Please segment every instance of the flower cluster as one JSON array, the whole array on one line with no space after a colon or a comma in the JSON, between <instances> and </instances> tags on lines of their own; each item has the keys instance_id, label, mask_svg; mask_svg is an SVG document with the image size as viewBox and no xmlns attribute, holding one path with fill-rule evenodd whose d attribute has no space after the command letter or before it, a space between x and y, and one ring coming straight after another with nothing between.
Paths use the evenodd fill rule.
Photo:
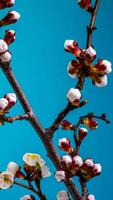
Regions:
<instances>
[{"instance_id":1,"label":"flower cluster","mask_svg":"<svg viewBox=\"0 0 113 200\"><path fill-rule=\"evenodd\" d=\"M92 178L100 174L102 170L102 168L100 164L99 163L95 163L93 160L93 159L90 158L83 160L79 155L73 156L66 155L61 158L61 162L62 170L56 172L55 177L58 180L56 181L61 181L65 180L67 174L69 177L76 176L74 175L82 177L85 181L89 181Z\"/></svg>"},{"instance_id":2,"label":"flower cluster","mask_svg":"<svg viewBox=\"0 0 113 200\"><path fill-rule=\"evenodd\" d=\"M12 106L14 106L15 105L17 100L16 101L16 97L15 93L10 93L6 94L3 98L0 98L0 115L3 115L8 112L8 110L12 108Z\"/></svg>"},{"instance_id":3,"label":"flower cluster","mask_svg":"<svg viewBox=\"0 0 113 200\"><path fill-rule=\"evenodd\" d=\"M78 60L73 60L68 64L67 71L70 77L75 78L79 78L83 72L85 73L86 77L90 77L94 85L98 86L99 87L103 87L107 85L107 75L111 73L112 71L111 64L108 60L104 60L100 59L97 64L92 64L92 63L96 57L96 52L91 46L87 49L81 49L78 45L76 41L72 40L66 40L64 44L64 49L69 52L73 54L77 59ZM71 99L72 101L74 100L72 99ZM76 92L77 94L77 91Z\"/></svg>"},{"instance_id":4,"label":"flower cluster","mask_svg":"<svg viewBox=\"0 0 113 200\"><path fill-rule=\"evenodd\" d=\"M11 60L11 54L9 50L8 51L8 47L13 41L14 43L15 37L15 31L11 30L7 30L5 34L4 39L0 39L0 64L9 63ZM8 25L15 23L19 20L20 16L20 14L18 12L14 11L9 11L7 15L2 19L0 21L0 27ZM2 9L13 6L15 2L15 0L3 0L1 1L0 2L0 9Z\"/></svg>"},{"instance_id":5,"label":"flower cluster","mask_svg":"<svg viewBox=\"0 0 113 200\"><path fill-rule=\"evenodd\" d=\"M45 162L38 154L26 153L25 155L24 153L23 159L25 164L24 165L24 170L26 174L24 174L21 170L20 166L16 163L14 162L10 162L8 163L6 171L0 173L0 189L7 189L11 187L14 183L14 179L17 178L23 179L27 180L29 177L30 181L34 181L37 177L41 179L50 176L51 174L48 167L46 166ZM30 200L33 198L29 199ZM25 199L24 197L23 199Z\"/></svg>"}]
</instances>

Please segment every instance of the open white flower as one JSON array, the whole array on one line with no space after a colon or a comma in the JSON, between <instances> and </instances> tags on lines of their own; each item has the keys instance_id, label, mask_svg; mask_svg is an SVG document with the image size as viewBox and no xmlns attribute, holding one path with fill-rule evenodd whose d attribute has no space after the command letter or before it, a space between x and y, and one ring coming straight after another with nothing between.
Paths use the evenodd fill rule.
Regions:
<instances>
[{"instance_id":1,"label":"open white flower","mask_svg":"<svg viewBox=\"0 0 113 200\"><path fill-rule=\"evenodd\" d=\"M31 153L28 153L24 154L23 158L24 162L30 166L36 166L37 162L38 164L39 162L40 166L46 163L45 162L40 156L41 155Z\"/></svg>"},{"instance_id":2,"label":"open white flower","mask_svg":"<svg viewBox=\"0 0 113 200\"><path fill-rule=\"evenodd\" d=\"M51 176L51 173L48 167L49 166L46 166L45 164L41 166L41 171L43 179L44 178Z\"/></svg>"},{"instance_id":3,"label":"open white flower","mask_svg":"<svg viewBox=\"0 0 113 200\"><path fill-rule=\"evenodd\" d=\"M13 162L9 162L7 166L7 171L11 173L15 176L18 171L19 171L20 167L17 163Z\"/></svg>"},{"instance_id":4,"label":"open white flower","mask_svg":"<svg viewBox=\"0 0 113 200\"><path fill-rule=\"evenodd\" d=\"M68 193L64 190L60 191L59 191L57 195L57 200L69 200L69 198Z\"/></svg>"},{"instance_id":5,"label":"open white flower","mask_svg":"<svg viewBox=\"0 0 113 200\"><path fill-rule=\"evenodd\" d=\"M7 189L11 187L13 185L14 181L14 176L11 172L5 171L1 173L0 174L0 189Z\"/></svg>"}]
</instances>

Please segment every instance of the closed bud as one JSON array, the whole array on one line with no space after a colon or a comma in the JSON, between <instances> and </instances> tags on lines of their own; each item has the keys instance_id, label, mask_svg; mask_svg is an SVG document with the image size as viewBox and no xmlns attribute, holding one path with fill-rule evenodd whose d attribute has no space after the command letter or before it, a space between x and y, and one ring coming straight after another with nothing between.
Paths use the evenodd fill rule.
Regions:
<instances>
[{"instance_id":1,"label":"closed bud","mask_svg":"<svg viewBox=\"0 0 113 200\"><path fill-rule=\"evenodd\" d=\"M9 63L11 60L11 53L8 51L6 51L6 52L0 55L0 61L2 64L7 63Z\"/></svg>"},{"instance_id":2,"label":"closed bud","mask_svg":"<svg viewBox=\"0 0 113 200\"><path fill-rule=\"evenodd\" d=\"M84 162L84 166L85 165L89 168L93 168L94 167L94 163L92 159L88 158L90 159L86 159Z\"/></svg>"},{"instance_id":3,"label":"closed bud","mask_svg":"<svg viewBox=\"0 0 113 200\"><path fill-rule=\"evenodd\" d=\"M5 114L7 106L8 106L8 102L7 99L3 98L1 98L0 101L0 115L1 115Z\"/></svg>"},{"instance_id":4,"label":"closed bud","mask_svg":"<svg viewBox=\"0 0 113 200\"><path fill-rule=\"evenodd\" d=\"M80 168L83 164L83 159L79 156L77 155L73 157L73 166L77 168Z\"/></svg>"},{"instance_id":5,"label":"closed bud","mask_svg":"<svg viewBox=\"0 0 113 200\"><path fill-rule=\"evenodd\" d=\"M71 130L73 126L71 123L66 120L63 120L60 125L63 130Z\"/></svg>"},{"instance_id":6,"label":"closed bud","mask_svg":"<svg viewBox=\"0 0 113 200\"><path fill-rule=\"evenodd\" d=\"M35 200L34 196L30 195L24 195L24 196L19 199L21 200Z\"/></svg>"},{"instance_id":7,"label":"closed bud","mask_svg":"<svg viewBox=\"0 0 113 200\"><path fill-rule=\"evenodd\" d=\"M91 194L89 195L88 195L86 200L95 200L95 196Z\"/></svg>"},{"instance_id":8,"label":"closed bud","mask_svg":"<svg viewBox=\"0 0 113 200\"><path fill-rule=\"evenodd\" d=\"M65 171L59 170L61 171L57 171L55 175L56 180L59 182L63 181L64 179L65 181L66 176Z\"/></svg>"},{"instance_id":9,"label":"closed bud","mask_svg":"<svg viewBox=\"0 0 113 200\"><path fill-rule=\"evenodd\" d=\"M3 0L1 1L0 2L0 9L3 9L13 6L15 2L15 0Z\"/></svg>"},{"instance_id":10,"label":"closed bud","mask_svg":"<svg viewBox=\"0 0 113 200\"><path fill-rule=\"evenodd\" d=\"M81 94L80 90L76 88L77 89L74 88L72 88L68 91L67 96L68 99L73 105L78 106L80 102Z\"/></svg>"},{"instance_id":11,"label":"closed bud","mask_svg":"<svg viewBox=\"0 0 113 200\"><path fill-rule=\"evenodd\" d=\"M98 128L98 124L96 120L95 119L86 117L86 119L85 117L82 121L83 124L92 130L96 130L94 129Z\"/></svg>"},{"instance_id":12,"label":"closed bud","mask_svg":"<svg viewBox=\"0 0 113 200\"><path fill-rule=\"evenodd\" d=\"M9 93L5 95L4 98L8 100L6 101L8 101L10 106L12 106L16 104L17 98L15 93Z\"/></svg>"},{"instance_id":13,"label":"closed bud","mask_svg":"<svg viewBox=\"0 0 113 200\"><path fill-rule=\"evenodd\" d=\"M80 7L86 10L91 11L92 9L91 0L78 0L78 5L79 3Z\"/></svg>"},{"instance_id":14,"label":"closed bud","mask_svg":"<svg viewBox=\"0 0 113 200\"><path fill-rule=\"evenodd\" d=\"M0 39L0 54L4 53L8 50L8 46L6 42L2 39Z\"/></svg>"},{"instance_id":15,"label":"closed bud","mask_svg":"<svg viewBox=\"0 0 113 200\"><path fill-rule=\"evenodd\" d=\"M82 50L78 47L78 43L76 41L72 40L66 40L64 44L64 49L69 52L75 55L76 57L80 57L82 52Z\"/></svg>"},{"instance_id":16,"label":"closed bud","mask_svg":"<svg viewBox=\"0 0 113 200\"><path fill-rule=\"evenodd\" d=\"M107 86L107 81L108 83L107 79L107 75L105 75L100 77L99 76L99 81L98 82L94 82L95 86L99 87L103 87Z\"/></svg>"},{"instance_id":17,"label":"closed bud","mask_svg":"<svg viewBox=\"0 0 113 200\"><path fill-rule=\"evenodd\" d=\"M95 176L101 173L102 169L102 165L101 167L100 163L96 164L95 164L93 168L93 172Z\"/></svg>"},{"instance_id":18,"label":"closed bud","mask_svg":"<svg viewBox=\"0 0 113 200\"><path fill-rule=\"evenodd\" d=\"M88 131L86 128L80 128L78 132L78 139L80 143L87 135Z\"/></svg>"},{"instance_id":19,"label":"closed bud","mask_svg":"<svg viewBox=\"0 0 113 200\"><path fill-rule=\"evenodd\" d=\"M61 160L61 164L63 168L70 168L72 165L72 158L70 156L66 155L62 157Z\"/></svg>"},{"instance_id":20,"label":"closed bud","mask_svg":"<svg viewBox=\"0 0 113 200\"><path fill-rule=\"evenodd\" d=\"M5 33L4 41L9 45L13 42L15 41L15 36L16 32L13 30L7 30Z\"/></svg>"},{"instance_id":21,"label":"closed bud","mask_svg":"<svg viewBox=\"0 0 113 200\"><path fill-rule=\"evenodd\" d=\"M72 78L75 78L80 76L81 72L81 67L82 67L80 63L78 62L79 61L73 60L68 64L67 71L68 75Z\"/></svg>"},{"instance_id":22,"label":"closed bud","mask_svg":"<svg viewBox=\"0 0 113 200\"><path fill-rule=\"evenodd\" d=\"M20 18L20 14L18 12L14 11L10 11L0 22L0 26L3 26L12 24L16 23L19 19Z\"/></svg>"},{"instance_id":23,"label":"closed bud","mask_svg":"<svg viewBox=\"0 0 113 200\"><path fill-rule=\"evenodd\" d=\"M92 62L96 57L96 51L90 46L87 50L86 48L85 56L85 60L89 62Z\"/></svg>"},{"instance_id":24,"label":"closed bud","mask_svg":"<svg viewBox=\"0 0 113 200\"><path fill-rule=\"evenodd\" d=\"M63 139L59 139L59 147L64 151L70 154L71 153L73 152L73 149L70 144L70 140L66 138L61 138Z\"/></svg>"},{"instance_id":25,"label":"closed bud","mask_svg":"<svg viewBox=\"0 0 113 200\"><path fill-rule=\"evenodd\" d=\"M13 162L9 162L7 166L7 171L11 173L15 176L16 174L20 169L20 167L17 163Z\"/></svg>"}]
</instances>

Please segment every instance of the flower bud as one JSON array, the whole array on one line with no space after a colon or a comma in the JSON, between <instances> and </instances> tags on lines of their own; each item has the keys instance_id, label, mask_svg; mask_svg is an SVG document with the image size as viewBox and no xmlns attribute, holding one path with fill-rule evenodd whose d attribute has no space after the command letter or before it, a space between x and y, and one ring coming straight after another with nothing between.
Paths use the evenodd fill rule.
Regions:
<instances>
[{"instance_id":1,"label":"flower bud","mask_svg":"<svg viewBox=\"0 0 113 200\"><path fill-rule=\"evenodd\" d=\"M81 93L79 89L75 88L77 89L73 88L72 88L68 91L67 96L68 100L74 105L76 106L79 105L79 101L81 97Z\"/></svg>"},{"instance_id":2,"label":"flower bud","mask_svg":"<svg viewBox=\"0 0 113 200\"><path fill-rule=\"evenodd\" d=\"M6 42L2 39L0 39L0 54L1 54L7 51L8 50L8 46Z\"/></svg>"},{"instance_id":3,"label":"flower bud","mask_svg":"<svg viewBox=\"0 0 113 200\"><path fill-rule=\"evenodd\" d=\"M80 143L87 135L88 131L86 128L80 128L78 132L78 139Z\"/></svg>"},{"instance_id":4,"label":"flower bud","mask_svg":"<svg viewBox=\"0 0 113 200\"><path fill-rule=\"evenodd\" d=\"M6 101L8 101L10 106L11 106L15 105L17 100L16 95L15 93L9 93L5 95L4 98L8 100Z\"/></svg>"},{"instance_id":5,"label":"flower bud","mask_svg":"<svg viewBox=\"0 0 113 200\"><path fill-rule=\"evenodd\" d=\"M3 98L1 98L0 101L0 115L5 114L5 111L8 105L8 103L7 99Z\"/></svg>"},{"instance_id":6,"label":"flower bud","mask_svg":"<svg viewBox=\"0 0 113 200\"><path fill-rule=\"evenodd\" d=\"M102 165L101 167L100 163L96 164L95 164L93 168L93 172L95 176L101 173L102 169Z\"/></svg>"},{"instance_id":7,"label":"flower bud","mask_svg":"<svg viewBox=\"0 0 113 200\"><path fill-rule=\"evenodd\" d=\"M20 14L18 12L14 11L10 11L0 22L0 26L2 26L9 25L15 23L19 20L20 16Z\"/></svg>"},{"instance_id":8,"label":"flower bud","mask_svg":"<svg viewBox=\"0 0 113 200\"><path fill-rule=\"evenodd\" d=\"M14 178L13 174L7 171L3 171L5 172L0 173L0 189L6 189L10 188L13 184L14 182Z\"/></svg>"},{"instance_id":9,"label":"flower bud","mask_svg":"<svg viewBox=\"0 0 113 200\"><path fill-rule=\"evenodd\" d=\"M99 81L98 82L94 82L95 86L100 87L105 87L107 84L107 75L106 75L99 77Z\"/></svg>"},{"instance_id":10,"label":"flower bud","mask_svg":"<svg viewBox=\"0 0 113 200\"><path fill-rule=\"evenodd\" d=\"M71 130L73 126L71 123L66 120L63 120L60 125L63 130Z\"/></svg>"},{"instance_id":11,"label":"flower bud","mask_svg":"<svg viewBox=\"0 0 113 200\"><path fill-rule=\"evenodd\" d=\"M94 163L92 159L86 159L84 162L85 165L89 168L93 168L94 167Z\"/></svg>"},{"instance_id":12,"label":"flower bud","mask_svg":"<svg viewBox=\"0 0 113 200\"><path fill-rule=\"evenodd\" d=\"M9 162L7 166L7 171L11 173L15 176L18 171L19 171L20 167L20 166L16 164L18 163L13 162Z\"/></svg>"},{"instance_id":13,"label":"flower bud","mask_svg":"<svg viewBox=\"0 0 113 200\"><path fill-rule=\"evenodd\" d=\"M61 160L61 165L65 168L70 168L72 165L72 158L70 156L66 155L62 157Z\"/></svg>"},{"instance_id":14,"label":"flower bud","mask_svg":"<svg viewBox=\"0 0 113 200\"><path fill-rule=\"evenodd\" d=\"M112 66L111 68L112 65L110 64L112 63L107 60L104 60L101 62L101 66L105 67L104 73L105 72L107 74L108 74L112 72Z\"/></svg>"},{"instance_id":15,"label":"flower bud","mask_svg":"<svg viewBox=\"0 0 113 200\"><path fill-rule=\"evenodd\" d=\"M92 9L91 0L78 0L78 5L79 3L80 7L86 10L91 11Z\"/></svg>"},{"instance_id":16,"label":"flower bud","mask_svg":"<svg viewBox=\"0 0 113 200\"><path fill-rule=\"evenodd\" d=\"M95 196L93 195L88 195L87 198L87 200L95 200Z\"/></svg>"},{"instance_id":17,"label":"flower bud","mask_svg":"<svg viewBox=\"0 0 113 200\"><path fill-rule=\"evenodd\" d=\"M63 191L58 192L57 196L57 200L69 200L69 198L68 194L65 190L61 190Z\"/></svg>"},{"instance_id":18,"label":"flower bud","mask_svg":"<svg viewBox=\"0 0 113 200\"><path fill-rule=\"evenodd\" d=\"M64 179L65 181L66 175L65 171L59 170L61 171L57 171L55 175L56 180L59 182L63 181Z\"/></svg>"},{"instance_id":19,"label":"flower bud","mask_svg":"<svg viewBox=\"0 0 113 200\"><path fill-rule=\"evenodd\" d=\"M73 164L76 168L80 168L83 164L83 160L80 156L76 155L78 156L74 156L73 159Z\"/></svg>"},{"instance_id":20,"label":"flower bud","mask_svg":"<svg viewBox=\"0 0 113 200\"><path fill-rule=\"evenodd\" d=\"M90 46L87 50L86 48L85 56L85 60L89 62L92 62L96 57L96 51Z\"/></svg>"},{"instance_id":21,"label":"flower bud","mask_svg":"<svg viewBox=\"0 0 113 200\"><path fill-rule=\"evenodd\" d=\"M70 154L71 153L73 152L73 149L70 144L70 140L66 138L61 138L63 139L59 139L59 147L64 151Z\"/></svg>"},{"instance_id":22,"label":"flower bud","mask_svg":"<svg viewBox=\"0 0 113 200\"><path fill-rule=\"evenodd\" d=\"M1 1L0 2L0 9L2 9L13 6L15 2L15 0L3 0Z\"/></svg>"},{"instance_id":23,"label":"flower bud","mask_svg":"<svg viewBox=\"0 0 113 200\"><path fill-rule=\"evenodd\" d=\"M81 50L78 46L78 43L76 41L72 40L66 40L64 44L64 49L69 52L73 54L78 57L81 55Z\"/></svg>"},{"instance_id":24,"label":"flower bud","mask_svg":"<svg viewBox=\"0 0 113 200\"><path fill-rule=\"evenodd\" d=\"M7 30L5 33L4 41L9 45L15 41L15 35L17 33L13 30Z\"/></svg>"},{"instance_id":25,"label":"flower bud","mask_svg":"<svg viewBox=\"0 0 113 200\"><path fill-rule=\"evenodd\" d=\"M6 51L6 52L0 55L0 61L2 64L7 63L9 63L11 60L11 53L8 51Z\"/></svg>"},{"instance_id":26,"label":"flower bud","mask_svg":"<svg viewBox=\"0 0 113 200\"><path fill-rule=\"evenodd\" d=\"M19 199L21 200L35 200L35 198L31 195L24 195L24 196Z\"/></svg>"}]
</instances>

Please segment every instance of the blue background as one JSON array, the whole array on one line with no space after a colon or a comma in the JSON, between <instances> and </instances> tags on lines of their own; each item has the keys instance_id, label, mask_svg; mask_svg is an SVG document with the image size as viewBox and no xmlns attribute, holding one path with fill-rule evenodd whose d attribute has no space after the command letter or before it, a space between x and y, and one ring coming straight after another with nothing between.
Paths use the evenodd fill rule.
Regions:
<instances>
[{"instance_id":1,"label":"blue background","mask_svg":"<svg viewBox=\"0 0 113 200\"><path fill-rule=\"evenodd\" d=\"M17 38L15 43L10 48L13 55L12 64L14 72L29 100L33 108L44 127L50 126L57 113L63 109L66 104L66 93L69 88L75 86L76 80L69 78L66 72L67 63L74 57L64 51L63 47L65 39L75 39L81 47L85 48L86 42L86 26L89 22L89 15L79 7L75 1L69 0L49 0L40 1L26 0L28 1L18 0L13 8L21 13L21 20L16 25L12 25L9 27L2 28L0 32L0 37L3 37L5 28L15 29L17 33ZM92 157L103 166L103 171L101 175L88 183L89 193L95 194L97 200L101 200L112 199L113 193L112 187L113 172L112 167L113 163L112 158L112 143L113 139L112 128L112 123L109 125L100 122L100 127L94 132L90 132L83 145L82 144L81 154L83 158ZM55 170L50 160L46 156L45 150L40 140L30 125L26 121L22 121L11 124L6 124L0 128L0 170L4 171L8 162L10 161L14 161L22 165L22 157L24 153L29 152L39 153L47 162L47 163L54 174ZM113 110L112 106L113 98L113 92L112 88L113 80L113 76L109 75L109 83L107 87L103 88L99 88L92 86L91 81L87 80L82 93L84 98L89 99L89 103L83 108L79 109L67 116L70 121L76 122L80 115L86 114L94 110L96 114L107 113L110 120L113 121ZM113 4L112 0L103 0L101 4L96 24L98 28L93 35L93 42L99 58L109 59L113 64L113 44L112 40L113 32L113 14L112 10ZM64 185L57 183L53 175L52 177L45 179L42 184L48 200L52 200L56 199L56 193L60 190L64 189ZM13 199L15 200L26 194L30 194L28 190L15 186L8 190L0 190L0 199ZM3 97L4 94L8 92L13 92L1 70L0 75L0 97ZM71 133L60 130L55 134L54 140L57 150L58 148L58 138L67 137L72 139ZM10 115L20 114L24 112L18 102L17 105L10 111ZM0 17L2 17L9 9L1 11ZM63 154L64 153L59 150L59 154Z\"/></svg>"}]
</instances>

